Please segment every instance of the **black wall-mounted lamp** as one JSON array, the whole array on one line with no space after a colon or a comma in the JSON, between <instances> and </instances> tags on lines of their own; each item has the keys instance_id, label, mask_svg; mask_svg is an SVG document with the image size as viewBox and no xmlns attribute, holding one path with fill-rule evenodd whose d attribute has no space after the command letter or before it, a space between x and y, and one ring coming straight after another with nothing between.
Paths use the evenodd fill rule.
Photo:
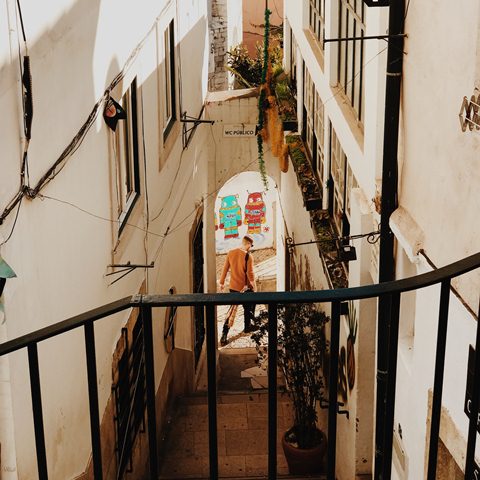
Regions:
<instances>
[{"instance_id":1,"label":"black wall-mounted lamp","mask_svg":"<svg viewBox=\"0 0 480 480\"><path fill-rule=\"evenodd\" d=\"M348 262L357 260L356 250L354 246L347 244L343 245L339 245L341 246L338 248L338 259L343 262Z\"/></svg>"},{"instance_id":2,"label":"black wall-mounted lamp","mask_svg":"<svg viewBox=\"0 0 480 480\"><path fill-rule=\"evenodd\" d=\"M119 120L124 120L127 118L127 114L120 104L113 99L114 98L109 97L106 102L103 114L103 117L108 127L113 131L115 131Z\"/></svg>"}]
</instances>

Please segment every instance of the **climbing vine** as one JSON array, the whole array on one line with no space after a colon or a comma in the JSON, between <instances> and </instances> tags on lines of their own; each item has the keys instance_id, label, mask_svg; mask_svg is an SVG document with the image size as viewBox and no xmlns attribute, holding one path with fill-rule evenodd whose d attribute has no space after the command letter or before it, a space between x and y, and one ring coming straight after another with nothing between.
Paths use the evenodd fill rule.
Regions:
<instances>
[{"instance_id":1,"label":"climbing vine","mask_svg":"<svg viewBox=\"0 0 480 480\"><path fill-rule=\"evenodd\" d=\"M283 69L276 64L274 72L273 64L275 60L275 56L270 45L270 16L272 12L267 8L265 11L265 28L263 50L263 64L258 102L258 122L257 135L258 157L259 170L265 187L268 190L268 183L264 155L264 142L269 141L271 148L272 154L278 158L280 162L280 167L283 172L288 171L288 148L285 143L283 126L283 122L279 115L277 101L275 96L276 90L275 85L281 75L284 75Z\"/></svg>"},{"instance_id":2,"label":"climbing vine","mask_svg":"<svg viewBox=\"0 0 480 480\"><path fill-rule=\"evenodd\" d=\"M259 169L263 183L266 189L268 189L268 181L266 171L264 156L264 151L263 146L265 133L265 119L266 109L268 108L267 93L268 88L267 79L268 71L271 70L271 64L269 60L269 46L270 24L270 16L272 12L267 8L265 11L265 28L264 35L263 58L263 66L262 70L260 91L258 101L258 109L259 113L258 118L257 144L258 148L258 159Z\"/></svg>"}]
</instances>

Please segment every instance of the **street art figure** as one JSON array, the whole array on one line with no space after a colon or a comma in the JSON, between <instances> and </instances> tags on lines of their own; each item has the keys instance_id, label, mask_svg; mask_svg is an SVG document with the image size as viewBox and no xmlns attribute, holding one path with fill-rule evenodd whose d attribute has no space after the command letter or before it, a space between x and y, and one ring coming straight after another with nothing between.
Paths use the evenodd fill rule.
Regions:
<instances>
[{"instance_id":1,"label":"street art figure","mask_svg":"<svg viewBox=\"0 0 480 480\"><path fill-rule=\"evenodd\" d=\"M248 229L247 234L260 234L262 226L266 221L266 207L265 203L263 199L262 192L255 192L253 193L249 193L245 210L244 224L248 225Z\"/></svg>"},{"instance_id":2,"label":"street art figure","mask_svg":"<svg viewBox=\"0 0 480 480\"><path fill-rule=\"evenodd\" d=\"M224 238L225 240L237 238L239 237L238 227L242 224L242 213L241 208L238 204L238 194L236 195L230 195L222 198L219 212L220 222L219 228L224 230Z\"/></svg>"}]
</instances>

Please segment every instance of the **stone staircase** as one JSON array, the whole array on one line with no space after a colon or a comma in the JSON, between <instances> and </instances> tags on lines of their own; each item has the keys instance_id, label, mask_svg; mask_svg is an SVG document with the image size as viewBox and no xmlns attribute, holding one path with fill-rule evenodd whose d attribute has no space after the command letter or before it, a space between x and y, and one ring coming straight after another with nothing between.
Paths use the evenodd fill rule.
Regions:
<instances>
[{"instance_id":1,"label":"stone staircase","mask_svg":"<svg viewBox=\"0 0 480 480\"><path fill-rule=\"evenodd\" d=\"M267 427L268 405L266 392L230 393L220 392L218 396L218 448L220 477L233 479L265 479L267 475L268 456L268 435ZM169 429L163 443L161 462L161 479L204 479L209 477L208 450L208 422L207 399L205 394L198 394L179 399L174 414L169 424ZM277 446L278 478L300 479L300 477L288 476L288 469L280 442L281 435L292 423L292 406L288 394L278 393L278 425ZM325 478L323 477L307 477L311 478Z\"/></svg>"}]
</instances>

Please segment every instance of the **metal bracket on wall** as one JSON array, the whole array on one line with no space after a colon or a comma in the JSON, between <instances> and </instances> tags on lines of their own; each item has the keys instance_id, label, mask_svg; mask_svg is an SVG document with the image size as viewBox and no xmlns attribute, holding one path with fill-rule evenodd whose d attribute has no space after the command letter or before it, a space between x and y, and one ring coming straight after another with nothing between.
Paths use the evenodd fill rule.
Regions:
<instances>
[{"instance_id":1,"label":"metal bracket on wall","mask_svg":"<svg viewBox=\"0 0 480 480\"><path fill-rule=\"evenodd\" d=\"M346 415L347 419L349 419L349 411L347 410L341 410L340 407L344 407L346 405L342 402L338 402L337 405L337 413L340 414Z\"/></svg>"},{"instance_id":2,"label":"metal bracket on wall","mask_svg":"<svg viewBox=\"0 0 480 480\"><path fill-rule=\"evenodd\" d=\"M183 149L187 148L194 133L199 124L208 124L213 125L216 121L201 119L204 109L203 105L202 108L198 117L199 118L188 116L186 112L183 112L181 115L180 121L183 125L182 126L182 141ZM190 124L193 123L192 127L188 128L186 124Z\"/></svg>"},{"instance_id":3,"label":"metal bracket on wall","mask_svg":"<svg viewBox=\"0 0 480 480\"><path fill-rule=\"evenodd\" d=\"M139 268L144 269L149 269L154 268L154 261L147 265L141 264L133 264L129 262L125 264L112 264L107 266L107 268L114 268L114 269L118 268L121 269L116 271L107 273L105 276L110 276L122 273L124 274L109 284L109 286L114 284L123 278L130 273Z\"/></svg>"},{"instance_id":4,"label":"metal bracket on wall","mask_svg":"<svg viewBox=\"0 0 480 480\"><path fill-rule=\"evenodd\" d=\"M323 39L324 43L333 42L356 41L377 39L388 39L400 37L407 37L407 34L393 34L391 35L379 35L369 36L353 37L337 38L327 39Z\"/></svg>"}]
</instances>

